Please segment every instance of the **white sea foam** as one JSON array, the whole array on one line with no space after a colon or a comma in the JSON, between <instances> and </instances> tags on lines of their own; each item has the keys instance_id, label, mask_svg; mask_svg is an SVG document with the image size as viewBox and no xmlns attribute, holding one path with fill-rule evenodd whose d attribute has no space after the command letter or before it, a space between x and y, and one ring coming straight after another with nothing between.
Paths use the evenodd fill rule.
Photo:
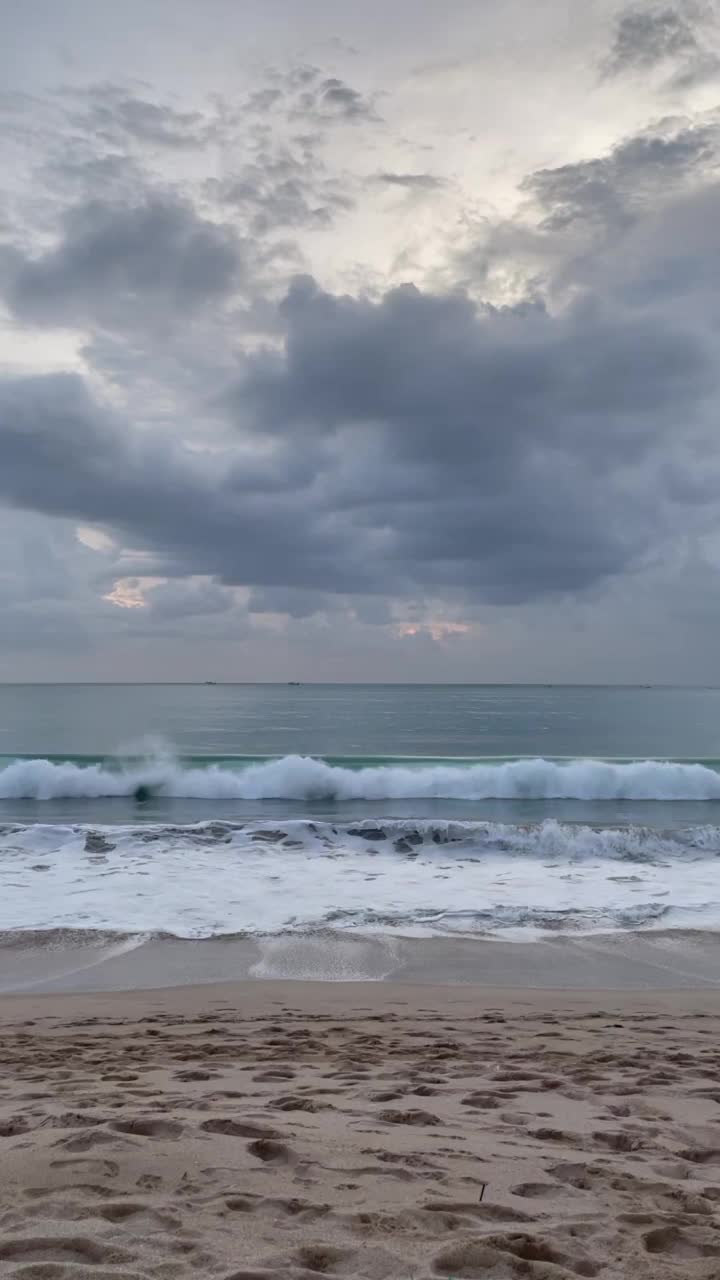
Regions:
<instances>
[{"instance_id":1,"label":"white sea foam","mask_svg":"<svg viewBox=\"0 0 720 1280\"><path fill-rule=\"evenodd\" d=\"M186 938L240 933L274 935L330 928L346 932L415 935L459 933L530 937L546 931L582 933L643 927L720 928L720 828L706 827L664 832L640 827L600 829L551 821L532 825L397 820L340 825L308 820L268 824L211 822L185 826L7 825L0 829L0 930L100 930L112 933L169 933Z\"/></svg>"},{"instance_id":2,"label":"white sea foam","mask_svg":"<svg viewBox=\"0 0 720 1280\"><path fill-rule=\"evenodd\" d=\"M491 763L393 764L356 768L341 767L312 757L290 756L255 764L189 767L169 758L152 759L124 768L54 762L42 759L17 760L0 767L0 799L51 800L133 796L141 788L163 797L229 800L283 799L309 802L330 801L433 799L464 800L503 799L574 799L590 801L647 800L720 800L720 773L704 764L655 760L620 762L585 759L562 761L530 759Z\"/></svg>"}]
</instances>

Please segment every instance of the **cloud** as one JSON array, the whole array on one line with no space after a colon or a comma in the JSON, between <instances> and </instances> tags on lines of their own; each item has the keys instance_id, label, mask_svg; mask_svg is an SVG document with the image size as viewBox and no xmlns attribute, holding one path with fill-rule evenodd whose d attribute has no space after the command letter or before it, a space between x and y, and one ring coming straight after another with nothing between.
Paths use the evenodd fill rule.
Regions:
<instances>
[{"instance_id":1,"label":"cloud","mask_svg":"<svg viewBox=\"0 0 720 1280\"><path fill-rule=\"evenodd\" d=\"M375 113L373 108L360 92L336 77L330 77L320 81L315 90L315 110L321 114L350 121L361 119L375 119Z\"/></svg>"},{"instance_id":2,"label":"cloud","mask_svg":"<svg viewBox=\"0 0 720 1280\"><path fill-rule=\"evenodd\" d=\"M265 73L265 84L251 93L246 99L243 110L244 119L255 114L266 121L269 114L279 115L295 125L302 124L325 131L335 125L354 125L364 122L378 123L379 119L373 98L365 94L338 76L328 76L318 67L310 65L297 65L284 70L268 69Z\"/></svg>"},{"instance_id":3,"label":"cloud","mask_svg":"<svg viewBox=\"0 0 720 1280\"><path fill-rule=\"evenodd\" d=\"M197 451L158 433L134 429L94 400L78 375L48 375L0 381L0 436L5 462L0 479L0 498L20 508L66 517L120 531L119 542L145 553L140 573L152 578L212 575L227 583L259 582L280 585L297 580L314 587L351 570L348 542L349 533L336 535L323 510L316 510L311 498L312 468L304 457L293 454L271 461L248 456L247 450ZM119 560L116 576L127 576ZM367 576L359 563L356 578Z\"/></svg>"},{"instance_id":4,"label":"cloud","mask_svg":"<svg viewBox=\"0 0 720 1280\"><path fill-rule=\"evenodd\" d=\"M200 454L153 432L134 430L92 399L78 377L42 377L4 382L0 391L1 496L18 506L69 517L114 531L119 542L146 552L142 574L152 578L210 577L223 584L296 592L403 597L427 593L458 600L514 603L584 591L635 566L674 526L666 475L670 455L683 473L682 432L691 448L706 396L715 384L715 367L699 334L677 330L664 318L578 304L557 317L540 306L497 309L477 306L461 294L435 295L407 285L375 300L331 294L306 278L296 281L279 311L286 338L283 351L246 354L243 373L221 400L239 432L238 441ZM304 613L295 595L290 612Z\"/></svg>"},{"instance_id":5,"label":"cloud","mask_svg":"<svg viewBox=\"0 0 720 1280\"><path fill-rule=\"evenodd\" d=\"M328 294L307 277L297 279L282 306L287 330L285 354L262 353L248 360L248 372L235 389L236 404L261 430L286 432L289 423L313 432L336 433L357 424L381 428L394 454L437 458L505 455L542 429L544 444L565 440L583 415L607 415L606 437L613 437L613 416L629 406L642 415L683 400L705 379L708 363L701 345L658 318L638 324L620 315L606 315L578 306L555 318L542 306L498 309L475 305L463 294L433 295L409 285L389 291L379 301Z\"/></svg>"},{"instance_id":6,"label":"cloud","mask_svg":"<svg viewBox=\"0 0 720 1280\"><path fill-rule=\"evenodd\" d=\"M213 197L239 214L249 233L259 237L280 228L302 228L319 229L330 226L337 216L350 210L354 202L347 188L336 178L328 178L324 166L312 152L305 147L297 154L286 148L276 151L262 147L256 153L252 161L240 167L230 176L221 180L210 180L207 189Z\"/></svg>"},{"instance_id":7,"label":"cloud","mask_svg":"<svg viewBox=\"0 0 720 1280\"><path fill-rule=\"evenodd\" d=\"M410 191L427 192L435 191L443 188L445 184L443 180L428 173L402 173L385 171L375 175L373 181L386 186L403 188Z\"/></svg>"},{"instance_id":8,"label":"cloud","mask_svg":"<svg viewBox=\"0 0 720 1280\"><path fill-rule=\"evenodd\" d=\"M630 72L649 72L658 67L670 68L668 87L676 89L689 88L720 73L720 59L714 51L706 46L703 31L703 10L697 6L688 5L683 9L673 5L634 5L618 15L611 50L603 65L603 75L610 77Z\"/></svg>"},{"instance_id":9,"label":"cloud","mask_svg":"<svg viewBox=\"0 0 720 1280\"><path fill-rule=\"evenodd\" d=\"M293 587L271 587L252 590L248 601L248 612L255 614L275 614L286 615L294 619L310 617L320 613L326 614L336 611L339 607L339 598L325 592Z\"/></svg>"},{"instance_id":10,"label":"cloud","mask_svg":"<svg viewBox=\"0 0 720 1280\"><path fill-rule=\"evenodd\" d=\"M119 320L141 328L154 317L174 314L178 320L190 310L211 300L220 301L236 288L243 263L240 243L230 229L199 217L190 203L167 196L146 194L137 204L109 203L97 200L75 206L64 216L62 237L54 248L29 258L16 251L5 259L8 304L18 318L35 324L83 327L95 323L112 326Z\"/></svg>"},{"instance_id":11,"label":"cloud","mask_svg":"<svg viewBox=\"0 0 720 1280\"><path fill-rule=\"evenodd\" d=\"M720 173L720 116L713 111L690 124L685 120L669 119L621 141L605 156L538 171L524 181L523 189L532 195L544 213L543 227L558 230L580 221L607 229L618 229L683 187L707 182L713 171Z\"/></svg>"},{"instance_id":12,"label":"cloud","mask_svg":"<svg viewBox=\"0 0 720 1280\"><path fill-rule=\"evenodd\" d=\"M695 51L697 47L697 39L692 26L685 16L674 6L654 7L634 6L619 15L607 67L608 72L619 73L629 68L636 69L652 68L659 62Z\"/></svg>"},{"instance_id":13,"label":"cloud","mask_svg":"<svg viewBox=\"0 0 720 1280\"><path fill-rule=\"evenodd\" d=\"M489 218L471 223L469 231L452 250L450 274L475 297L522 305L551 305L553 309L565 307L571 299L608 296L636 303L665 288L677 298L697 289L700 279L713 280L713 220L716 216L720 176L720 114L712 110L688 118L670 117L619 140L606 154L536 171L524 178L520 189L528 198L512 218ZM697 312L709 335L714 325L705 304Z\"/></svg>"},{"instance_id":14,"label":"cloud","mask_svg":"<svg viewBox=\"0 0 720 1280\"><path fill-rule=\"evenodd\" d=\"M720 116L682 114L695 99L667 104L669 87L694 77L710 45L697 12L668 6L622 12L604 84L583 61L589 91L603 94L603 153L562 150L567 125L548 112L537 127L543 146L513 134L500 178L475 138L473 189L464 194L460 181L467 115L454 111L482 60L445 99L434 81L373 96L359 61L345 77L312 65L291 65L235 89L219 82L216 102L195 88L179 97L141 85L93 87L18 108L12 146L25 150L6 212L10 235L0 263L0 289L9 313L8 334L29 377L0 376L0 501L23 540L8 535L0 565L0 596L18 654L24 628L37 635L46 609L58 652L163 638L188 654L231 634L256 647L253 672L285 669L289 645L308 660L302 674L348 673L340 650L368 656L362 674L432 675L432 654L444 645L457 671L473 679L478 649L527 665L536 634L555 660L573 658L552 617L601 635L603 649L627 617L657 619L685 540L701 540L717 527L718 271L720 256ZM51 367L72 358L83 374L49 375ZM625 75L643 76L630 109ZM708 575L696 573L687 593L707 591ZM528 155L528 176L519 191L511 188Z\"/></svg>"},{"instance_id":15,"label":"cloud","mask_svg":"<svg viewBox=\"0 0 720 1280\"><path fill-rule=\"evenodd\" d=\"M65 92L70 101L79 99L81 106L75 111L71 111L71 122L78 129L114 146L125 147L129 144L138 143L145 146L174 149L194 149L205 145L215 136L216 124L197 111L181 111L169 105L136 94L120 85L108 83L91 86L84 90Z\"/></svg>"},{"instance_id":16,"label":"cloud","mask_svg":"<svg viewBox=\"0 0 720 1280\"><path fill-rule=\"evenodd\" d=\"M153 620L176 621L197 617L205 618L227 613L234 605L230 593L213 583L206 581L193 582L171 581L153 587L146 595L147 605Z\"/></svg>"},{"instance_id":17,"label":"cloud","mask_svg":"<svg viewBox=\"0 0 720 1280\"><path fill-rule=\"evenodd\" d=\"M138 161L125 152L91 152L84 142L70 142L57 149L38 169L38 174L63 207L71 207L96 201L131 206L138 201L138 193L147 191L152 184L148 173Z\"/></svg>"}]
</instances>

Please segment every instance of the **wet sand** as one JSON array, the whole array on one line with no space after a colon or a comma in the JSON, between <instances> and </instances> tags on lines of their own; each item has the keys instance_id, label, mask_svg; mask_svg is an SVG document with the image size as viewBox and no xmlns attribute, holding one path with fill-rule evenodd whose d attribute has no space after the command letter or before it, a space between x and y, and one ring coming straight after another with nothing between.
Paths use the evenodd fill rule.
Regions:
<instances>
[{"instance_id":1,"label":"wet sand","mask_svg":"<svg viewBox=\"0 0 720 1280\"><path fill-rule=\"evenodd\" d=\"M329 983L264 981L116 993L6 996L0 999L0 1275L40 1280L218 1277L222 1280L317 1280L321 1276L498 1278L626 1277L718 1280L720 1273L720 994L716 991L556 992L382 982Z\"/></svg>"},{"instance_id":2,"label":"wet sand","mask_svg":"<svg viewBox=\"0 0 720 1280\"><path fill-rule=\"evenodd\" d=\"M514 941L457 936L405 937L389 934L365 935L335 930L265 936L221 937L191 941L168 936L149 938L89 931L56 930L36 933L9 932L0 935L0 992L44 992L119 991L255 979L461 984L525 989L625 990L720 989L720 933L700 930L619 931L609 934L546 935L538 941Z\"/></svg>"}]
</instances>

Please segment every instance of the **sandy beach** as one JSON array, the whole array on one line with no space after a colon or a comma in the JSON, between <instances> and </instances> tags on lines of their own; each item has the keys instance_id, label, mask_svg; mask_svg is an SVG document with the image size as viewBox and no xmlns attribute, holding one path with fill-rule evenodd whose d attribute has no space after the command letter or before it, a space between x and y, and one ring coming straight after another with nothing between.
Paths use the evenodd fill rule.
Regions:
<instances>
[{"instance_id":1,"label":"sandy beach","mask_svg":"<svg viewBox=\"0 0 720 1280\"><path fill-rule=\"evenodd\" d=\"M2 1072L0 1079L0 1275L45 1280L218 1276L225 1280L316 1280L317 1276L554 1278L577 1277L720 1277L720 995L716 992L583 993L368 983L317 983L268 981L121 993L4 996L0 1001Z\"/></svg>"}]
</instances>

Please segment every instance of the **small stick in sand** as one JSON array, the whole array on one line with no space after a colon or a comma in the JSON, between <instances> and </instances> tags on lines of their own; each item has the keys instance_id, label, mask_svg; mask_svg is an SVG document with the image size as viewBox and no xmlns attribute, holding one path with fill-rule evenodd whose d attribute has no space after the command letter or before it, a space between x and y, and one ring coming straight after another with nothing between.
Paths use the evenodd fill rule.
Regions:
<instances>
[{"instance_id":1,"label":"small stick in sand","mask_svg":"<svg viewBox=\"0 0 720 1280\"><path fill-rule=\"evenodd\" d=\"M479 1198L479 1202L482 1202L486 1188L488 1184L484 1182L481 1185L481 1190Z\"/></svg>"}]
</instances>

